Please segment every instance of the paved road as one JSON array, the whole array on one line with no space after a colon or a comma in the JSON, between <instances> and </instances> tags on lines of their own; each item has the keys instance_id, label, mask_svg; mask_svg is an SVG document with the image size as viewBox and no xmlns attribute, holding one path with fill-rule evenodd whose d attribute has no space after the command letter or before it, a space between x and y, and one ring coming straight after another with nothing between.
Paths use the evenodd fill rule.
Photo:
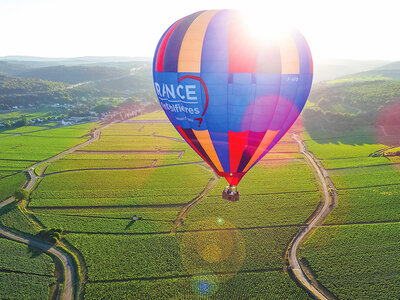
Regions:
<instances>
[{"instance_id":1,"label":"paved road","mask_svg":"<svg viewBox=\"0 0 400 300\"><path fill-rule=\"evenodd\" d=\"M320 168L314 159L305 148L303 142L296 134L292 134L292 138L296 140L299 145L300 152L304 155L316 172L323 189L323 195L324 201L322 209L313 217L308 226L303 229L294 239L290 249L288 255L289 264L295 276L301 285L303 285L307 290L313 294L316 299L330 299L318 289L312 285L310 280L300 267L299 261L296 255L298 247L302 243L304 238L317 226L317 223L322 222L327 216L330 211L330 198L329 194L328 189L324 175Z\"/></svg>"},{"instance_id":2,"label":"paved road","mask_svg":"<svg viewBox=\"0 0 400 300\"><path fill-rule=\"evenodd\" d=\"M74 266L70 258L60 251L54 247L50 245L40 241L33 239L19 236L13 233L8 231L0 226L0 235L17 242L23 243L27 245L32 246L57 257L61 260L64 266L65 270L65 285L64 290L63 299L68 300L73 299L73 294L74 270ZM0 203L0 209L5 206L15 201L14 196Z\"/></svg>"}]
</instances>

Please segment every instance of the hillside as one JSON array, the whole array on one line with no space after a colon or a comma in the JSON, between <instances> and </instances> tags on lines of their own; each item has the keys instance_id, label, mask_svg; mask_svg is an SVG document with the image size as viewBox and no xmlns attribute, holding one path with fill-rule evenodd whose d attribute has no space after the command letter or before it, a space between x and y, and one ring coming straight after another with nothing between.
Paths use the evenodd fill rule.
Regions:
<instances>
[{"instance_id":1,"label":"hillside","mask_svg":"<svg viewBox=\"0 0 400 300\"><path fill-rule=\"evenodd\" d=\"M363 81L387 80L400 80L400 62L394 62L392 63L386 64L382 66L369 70L348 75L340 77L333 82Z\"/></svg>"},{"instance_id":2,"label":"hillside","mask_svg":"<svg viewBox=\"0 0 400 300\"><path fill-rule=\"evenodd\" d=\"M36 79L27 79L0 75L0 109L8 109L11 107L21 105L23 106L34 105L41 103L51 103L57 101L65 101L69 99L65 91L65 86L63 83L53 82Z\"/></svg>"},{"instance_id":3,"label":"hillside","mask_svg":"<svg viewBox=\"0 0 400 300\"><path fill-rule=\"evenodd\" d=\"M20 72L26 71L26 70L30 68L27 65L18 63L14 63L6 61L0 61L0 73L2 73L8 75L15 75Z\"/></svg>"},{"instance_id":4,"label":"hillside","mask_svg":"<svg viewBox=\"0 0 400 300\"><path fill-rule=\"evenodd\" d=\"M389 106L394 105L400 101L400 81L390 80L391 81L378 80L376 81L357 81L351 82L321 83L314 85L309 97L309 101L310 105L304 110L303 115L306 128L309 129L324 128L330 131L338 131L354 129L369 125L375 125L383 111Z\"/></svg>"},{"instance_id":5,"label":"hillside","mask_svg":"<svg viewBox=\"0 0 400 300\"><path fill-rule=\"evenodd\" d=\"M378 60L347 60L331 59L319 60L317 58L314 62L314 83L332 80L353 74L366 71L380 67L389 63L388 61Z\"/></svg>"},{"instance_id":6,"label":"hillside","mask_svg":"<svg viewBox=\"0 0 400 300\"><path fill-rule=\"evenodd\" d=\"M69 66L62 65L58 66L52 66L48 67L38 68L31 69L17 73L18 76L29 78L36 78L46 80L75 84L83 82L99 80L111 78L115 78L124 76L128 75L128 71L121 69L112 67L92 66Z\"/></svg>"}]
</instances>

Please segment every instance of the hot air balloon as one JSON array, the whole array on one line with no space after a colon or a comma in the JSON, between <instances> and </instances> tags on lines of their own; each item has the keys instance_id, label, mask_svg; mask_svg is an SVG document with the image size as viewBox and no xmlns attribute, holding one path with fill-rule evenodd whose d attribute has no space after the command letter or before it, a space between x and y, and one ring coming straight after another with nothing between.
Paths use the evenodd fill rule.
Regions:
<instances>
[{"instance_id":1,"label":"hot air balloon","mask_svg":"<svg viewBox=\"0 0 400 300\"><path fill-rule=\"evenodd\" d=\"M279 37L269 38L281 23L257 30L265 33L265 38L255 35L240 12L233 10L210 10L196 12L177 21L168 28L161 38L156 49L153 62L153 77L156 94L162 107L172 124L186 141L219 176L225 177L229 184L222 194L225 199L238 200L238 193L236 187L245 174L266 154L270 151L289 129L302 111L310 91L313 74L313 65L310 50L305 39L297 29L291 29Z\"/></svg>"}]
</instances>

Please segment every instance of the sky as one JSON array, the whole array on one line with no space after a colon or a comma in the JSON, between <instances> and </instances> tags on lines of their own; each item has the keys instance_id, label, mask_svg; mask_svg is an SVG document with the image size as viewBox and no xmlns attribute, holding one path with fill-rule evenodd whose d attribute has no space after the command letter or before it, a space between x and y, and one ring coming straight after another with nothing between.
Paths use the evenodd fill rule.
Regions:
<instances>
[{"instance_id":1,"label":"sky","mask_svg":"<svg viewBox=\"0 0 400 300\"><path fill-rule=\"evenodd\" d=\"M109 0L0 0L0 26L2 30L0 56L13 55L23 55L47 57L110 56L152 57L159 38L172 23L184 16L200 10L229 8L254 11L255 18L269 18L272 24L279 26L290 23L301 31L309 43L314 59L360 59L400 60L399 16L400 0L363 1L355 0L299 0L295 1L283 0L262 0L258 1L246 0L239 1L233 0L224 1L212 0L191 1L165 0Z\"/></svg>"}]
</instances>

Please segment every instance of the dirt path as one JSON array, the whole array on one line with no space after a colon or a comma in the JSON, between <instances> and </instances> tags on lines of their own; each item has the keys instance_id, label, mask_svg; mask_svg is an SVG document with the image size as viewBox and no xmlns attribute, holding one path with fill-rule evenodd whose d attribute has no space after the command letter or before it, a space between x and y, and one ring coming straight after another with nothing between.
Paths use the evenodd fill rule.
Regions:
<instances>
[{"instance_id":1,"label":"dirt path","mask_svg":"<svg viewBox=\"0 0 400 300\"><path fill-rule=\"evenodd\" d=\"M29 237L21 236L7 230L0 226L0 235L1 235L11 240L25 244L39 249L56 257L61 261L64 268L63 272L65 275L64 290L62 298L67 300L74 299L75 289L74 285L76 272L72 258L53 246L37 239ZM45 163L49 163L69 154L78 149L91 143L99 138L100 131L113 123L110 123L95 130L90 139L84 142L41 162L38 162L25 171L28 175L28 180L23 187L27 190L34 188L35 184L40 177L35 174L34 169L38 166ZM1 208L15 201L14 197L11 197L1 203L0 204L0 208Z\"/></svg>"},{"instance_id":2,"label":"dirt path","mask_svg":"<svg viewBox=\"0 0 400 300\"><path fill-rule=\"evenodd\" d=\"M30 167L30 168L25 170L29 178L29 179L23 188L29 191L31 190L37 181L41 176L36 175L34 171L36 167L43 164L50 163L56 160L77 150L82 147L86 146L94 141L99 139L99 135L102 129L103 129L115 123L116 122L112 122L110 123L105 125L99 128L94 131L92 137L88 140L82 143L64 151L52 157L40 162L38 162Z\"/></svg>"},{"instance_id":3,"label":"dirt path","mask_svg":"<svg viewBox=\"0 0 400 300\"><path fill-rule=\"evenodd\" d=\"M189 202L179 211L176 219L175 219L171 233L176 233L177 228L183 225L183 220L189 213L191 209L209 193L214 187L217 183L219 179L219 178L215 173L214 171L204 167L205 168L213 174L213 178L211 178L201 193L195 198Z\"/></svg>"},{"instance_id":4,"label":"dirt path","mask_svg":"<svg viewBox=\"0 0 400 300\"><path fill-rule=\"evenodd\" d=\"M318 164L317 160L312 153L308 151L306 146L297 134L292 134L292 138L298 143L300 152L304 155L310 165L314 170L323 191L323 204L318 207L308 221L308 225L296 235L289 246L288 255L288 259L290 267L297 281L317 299L332 299L332 295L326 289L321 286L320 287L314 278L313 278L303 270L301 263L296 255L298 248L302 245L313 230L323 222L336 205L337 198L335 186L334 186L322 164Z\"/></svg>"},{"instance_id":5,"label":"dirt path","mask_svg":"<svg viewBox=\"0 0 400 300\"><path fill-rule=\"evenodd\" d=\"M70 257L65 254L55 247L42 241L31 238L20 236L5 229L0 226L0 235L17 242L26 244L26 245L37 248L44 252L57 257L62 263L65 269L65 283L64 288L63 299L74 299L74 291L73 287L75 270L74 269L74 265ZM11 203L15 200L14 197L10 197L10 198L1 203L0 204L0 209L5 206Z\"/></svg>"}]
</instances>

